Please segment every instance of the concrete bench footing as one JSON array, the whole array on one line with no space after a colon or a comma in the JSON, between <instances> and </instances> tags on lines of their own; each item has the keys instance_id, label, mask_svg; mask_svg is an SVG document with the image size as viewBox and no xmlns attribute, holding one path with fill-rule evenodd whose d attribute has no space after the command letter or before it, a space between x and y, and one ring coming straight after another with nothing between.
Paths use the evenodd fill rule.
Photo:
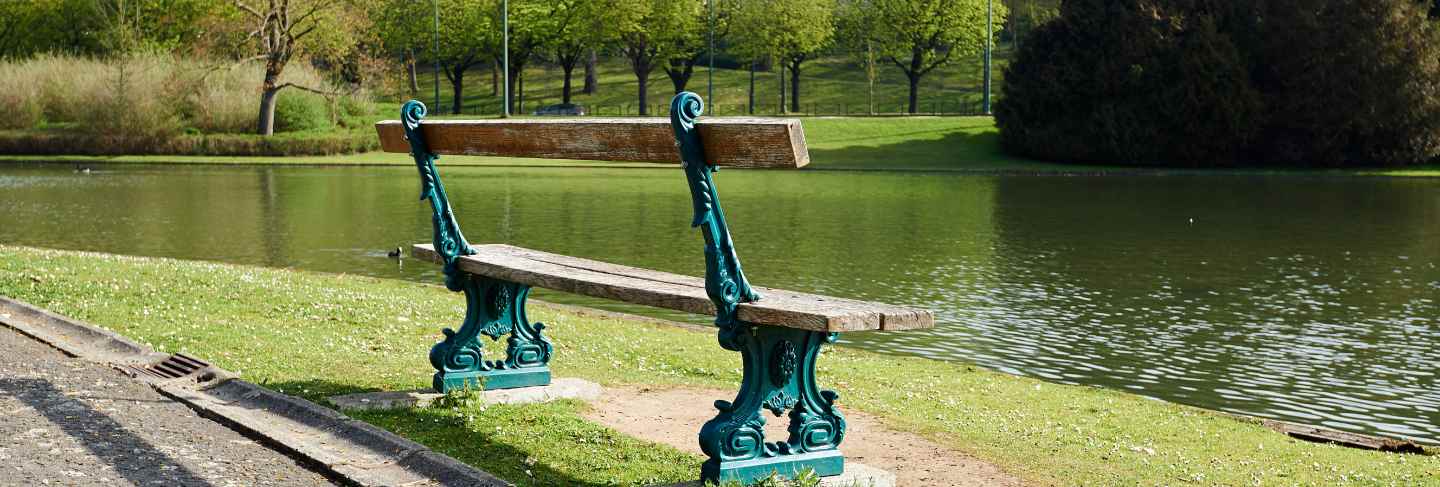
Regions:
<instances>
[{"instance_id":1,"label":"concrete bench footing","mask_svg":"<svg viewBox=\"0 0 1440 487\"><path fill-rule=\"evenodd\" d=\"M483 371L467 372L436 373L433 380L437 389L449 391L455 390L474 389L496 390L505 389L526 388L551 384L551 373L549 367L530 367L519 369L503 369Z\"/></svg>"},{"instance_id":2,"label":"concrete bench footing","mask_svg":"<svg viewBox=\"0 0 1440 487\"><path fill-rule=\"evenodd\" d=\"M602 388L596 383L576 378L558 378L548 385L531 387L477 391L486 403L495 404L516 404L544 402L562 399L593 400L599 397ZM390 391L352 394L330 397L329 401L341 410L367 410L427 407L437 399L445 396L430 389L410 391Z\"/></svg>"},{"instance_id":3,"label":"concrete bench footing","mask_svg":"<svg viewBox=\"0 0 1440 487\"><path fill-rule=\"evenodd\" d=\"M896 475L888 471L855 462L846 462L844 472L838 475L822 477L818 485L822 487L892 487L896 485ZM704 487L704 483L700 481L694 481L653 487Z\"/></svg>"}]
</instances>

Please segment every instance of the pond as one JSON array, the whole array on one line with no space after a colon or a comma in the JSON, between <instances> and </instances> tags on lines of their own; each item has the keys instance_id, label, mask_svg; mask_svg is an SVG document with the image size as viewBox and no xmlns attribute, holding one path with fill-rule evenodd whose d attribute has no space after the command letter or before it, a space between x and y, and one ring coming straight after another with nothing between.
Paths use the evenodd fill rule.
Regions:
<instances>
[{"instance_id":1,"label":"pond","mask_svg":"<svg viewBox=\"0 0 1440 487\"><path fill-rule=\"evenodd\" d=\"M729 170L716 175L745 271L754 284L934 309L940 326L924 332L843 335L842 344L878 351L976 363L991 369L1065 383L1097 385L1196 406L1357 431L1440 441L1440 390L1435 386L1440 342L1440 179L1255 176L1086 177L810 171L774 172ZM428 209L419 200L415 171L409 167L101 166L86 174L62 164L0 164L0 243L232 262L440 282L436 265L386 258L386 250L430 239ZM679 169L441 167L466 235L474 243L497 242L679 273L703 274L700 236L688 227L690 205ZM703 318L552 293L538 293L540 298L687 320Z\"/></svg>"}]
</instances>

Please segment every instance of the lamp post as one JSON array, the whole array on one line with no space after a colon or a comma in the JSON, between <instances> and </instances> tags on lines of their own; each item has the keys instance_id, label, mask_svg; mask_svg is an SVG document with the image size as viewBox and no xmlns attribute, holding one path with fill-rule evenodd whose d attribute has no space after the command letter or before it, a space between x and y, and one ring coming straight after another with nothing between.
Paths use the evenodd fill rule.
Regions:
<instances>
[{"instance_id":1,"label":"lamp post","mask_svg":"<svg viewBox=\"0 0 1440 487\"><path fill-rule=\"evenodd\" d=\"M502 117L506 118L510 117L510 94L508 52L508 0L502 1L502 56L504 75L504 87L502 104L503 108Z\"/></svg>"},{"instance_id":2,"label":"lamp post","mask_svg":"<svg viewBox=\"0 0 1440 487\"><path fill-rule=\"evenodd\" d=\"M440 72L439 37L439 27L438 0L432 0L434 34L432 50L434 87L434 111L439 114L442 110L440 106L440 87L439 82ZM416 0L417 2L424 0Z\"/></svg>"},{"instance_id":3,"label":"lamp post","mask_svg":"<svg viewBox=\"0 0 1440 487\"><path fill-rule=\"evenodd\" d=\"M707 93L706 98L713 106L715 102L713 94L714 50L715 52L714 33L714 2L717 0L707 0L709 31L708 50L709 64L707 74Z\"/></svg>"},{"instance_id":4,"label":"lamp post","mask_svg":"<svg viewBox=\"0 0 1440 487\"><path fill-rule=\"evenodd\" d=\"M991 108L992 61L993 25L993 0L987 0L987 11L986 40L984 56L984 79L983 108L984 114L989 115L992 113Z\"/></svg>"}]
</instances>

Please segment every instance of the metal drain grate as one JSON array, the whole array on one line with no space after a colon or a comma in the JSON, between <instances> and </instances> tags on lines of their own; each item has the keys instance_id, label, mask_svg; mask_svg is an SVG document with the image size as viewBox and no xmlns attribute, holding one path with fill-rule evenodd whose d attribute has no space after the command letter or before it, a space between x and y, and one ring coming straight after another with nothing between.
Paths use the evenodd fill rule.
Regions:
<instances>
[{"instance_id":1,"label":"metal drain grate","mask_svg":"<svg viewBox=\"0 0 1440 487\"><path fill-rule=\"evenodd\" d=\"M143 367L130 366L130 368L140 374L163 380L173 379L187 376L206 368L211 365L204 361L184 354L177 353L170 356L160 362Z\"/></svg>"}]
</instances>

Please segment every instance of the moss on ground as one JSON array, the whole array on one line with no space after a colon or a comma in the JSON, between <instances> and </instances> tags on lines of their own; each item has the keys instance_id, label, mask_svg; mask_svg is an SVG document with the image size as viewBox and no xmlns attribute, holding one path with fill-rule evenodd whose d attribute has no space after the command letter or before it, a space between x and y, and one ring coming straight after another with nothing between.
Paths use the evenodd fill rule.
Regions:
<instances>
[{"instance_id":1,"label":"moss on ground","mask_svg":"<svg viewBox=\"0 0 1440 487\"><path fill-rule=\"evenodd\" d=\"M876 354L842 347L827 349L819 364L822 383L840 392L842 405L879 416L889 425L992 462L1033 483L1067 485L1440 485L1440 456L1395 455L1299 442L1255 424L1212 412L1098 388L1060 385L987 371L969 364ZM0 293L112 329L168 352L182 351L204 357L267 387L317 401L342 393L427 387L432 372L425 358L441 327L456 327L464 311L461 297L437 287L400 281L188 261L0 246ZM667 447L631 438L583 420L581 403L563 402L529 407L476 406L363 414L359 416L522 485L580 484L601 485L683 481L693 477L702 458ZM537 306L530 315L544 323L556 346L555 373L613 384L733 388L739 381L739 356L716 347L713 335L662 325L591 316Z\"/></svg>"}]
</instances>

